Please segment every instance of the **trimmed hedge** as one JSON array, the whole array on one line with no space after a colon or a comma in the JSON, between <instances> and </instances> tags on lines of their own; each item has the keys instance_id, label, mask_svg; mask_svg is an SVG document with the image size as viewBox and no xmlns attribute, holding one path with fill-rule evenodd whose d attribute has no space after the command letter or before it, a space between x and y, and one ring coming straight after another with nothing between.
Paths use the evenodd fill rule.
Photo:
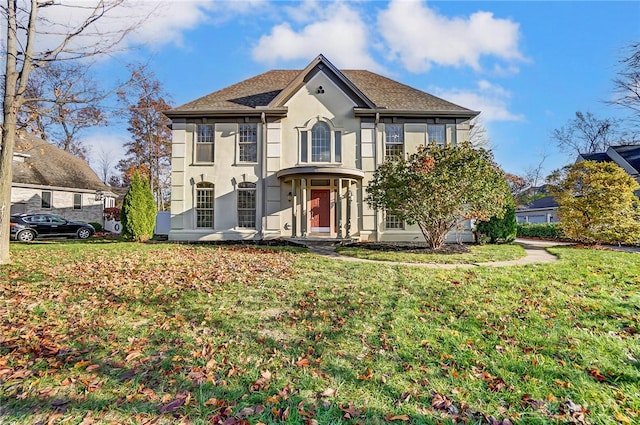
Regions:
<instances>
[{"instance_id":1,"label":"trimmed hedge","mask_svg":"<svg viewBox=\"0 0 640 425\"><path fill-rule=\"evenodd\" d=\"M103 229L103 227L101 223L95 222L91 222L88 224L91 224L94 228L96 232L101 232Z\"/></svg>"},{"instance_id":2,"label":"trimmed hedge","mask_svg":"<svg viewBox=\"0 0 640 425\"><path fill-rule=\"evenodd\" d=\"M564 235L558 225L554 223L517 223L517 236L522 237L528 237L550 239L563 239Z\"/></svg>"}]
</instances>

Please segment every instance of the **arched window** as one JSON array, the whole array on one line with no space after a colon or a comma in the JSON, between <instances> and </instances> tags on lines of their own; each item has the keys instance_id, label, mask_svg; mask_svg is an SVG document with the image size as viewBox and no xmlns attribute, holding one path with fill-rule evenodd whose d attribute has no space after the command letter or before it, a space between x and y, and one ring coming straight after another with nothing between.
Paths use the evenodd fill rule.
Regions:
<instances>
[{"instance_id":1,"label":"arched window","mask_svg":"<svg viewBox=\"0 0 640 425\"><path fill-rule=\"evenodd\" d=\"M201 228L214 228L214 184L207 182L201 182L196 184L195 208L196 212L196 227Z\"/></svg>"},{"instance_id":2,"label":"arched window","mask_svg":"<svg viewBox=\"0 0 640 425\"><path fill-rule=\"evenodd\" d=\"M311 134L311 158L312 162L331 162L331 134L329 126L323 122L318 122L312 127Z\"/></svg>"},{"instance_id":3,"label":"arched window","mask_svg":"<svg viewBox=\"0 0 640 425\"><path fill-rule=\"evenodd\" d=\"M238 209L238 228L245 228L256 229L256 183L243 182L238 184L237 211Z\"/></svg>"}]
</instances>

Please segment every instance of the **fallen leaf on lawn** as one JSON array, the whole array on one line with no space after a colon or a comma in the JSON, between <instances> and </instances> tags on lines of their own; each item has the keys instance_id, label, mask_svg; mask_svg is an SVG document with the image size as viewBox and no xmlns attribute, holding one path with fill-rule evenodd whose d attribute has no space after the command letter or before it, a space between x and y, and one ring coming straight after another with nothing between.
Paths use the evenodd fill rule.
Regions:
<instances>
[{"instance_id":1,"label":"fallen leaf on lawn","mask_svg":"<svg viewBox=\"0 0 640 425\"><path fill-rule=\"evenodd\" d=\"M299 367L308 367L310 362L309 359L305 358L304 358L297 360L296 365Z\"/></svg>"},{"instance_id":2,"label":"fallen leaf on lawn","mask_svg":"<svg viewBox=\"0 0 640 425\"><path fill-rule=\"evenodd\" d=\"M165 413L169 413L174 411L180 408L185 402L185 397L179 397L168 403L164 405L163 405L158 409L161 414Z\"/></svg>"},{"instance_id":3,"label":"fallen leaf on lawn","mask_svg":"<svg viewBox=\"0 0 640 425\"><path fill-rule=\"evenodd\" d=\"M336 394L336 390L331 388L327 388L326 390L319 394L319 397L334 397Z\"/></svg>"},{"instance_id":4,"label":"fallen leaf on lawn","mask_svg":"<svg viewBox=\"0 0 640 425\"><path fill-rule=\"evenodd\" d=\"M98 364L91 364L84 370L88 371L88 372L97 370L101 368L102 367Z\"/></svg>"},{"instance_id":5,"label":"fallen leaf on lawn","mask_svg":"<svg viewBox=\"0 0 640 425\"><path fill-rule=\"evenodd\" d=\"M365 374L360 375L358 376L358 380L371 380L373 377L373 372L371 368L368 368Z\"/></svg>"},{"instance_id":6,"label":"fallen leaf on lawn","mask_svg":"<svg viewBox=\"0 0 640 425\"><path fill-rule=\"evenodd\" d=\"M616 420L626 425L630 425L632 423L630 419L624 415L619 412L616 412L615 417Z\"/></svg>"},{"instance_id":7,"label":"fallen leaf on lawn","mask_svg":"<svg viewBox=\"0 0 640 425\"><path fill-rule=\"evenodd\" d=\"M352 419L357 417L364 412L362 411L364 410L358 409L354 406L352 402L349 402L348 406L340 406L340 410L341 410L346 413L343 416L344 419Z\"/></svg>"},{"instance_id":8,"label":"fallen leaf on lawn","mask_svg":"<svg viewBox=\"0 0 640 425\"><path fill-rule=\"evenodd\" d=\"M406 422L410 420L409 416L405 414L401 415L397 415L391 416L393 415L388 415L384 417L385 421L391 422L392 421L402 421Z\"/></svg>"}]
</instances>

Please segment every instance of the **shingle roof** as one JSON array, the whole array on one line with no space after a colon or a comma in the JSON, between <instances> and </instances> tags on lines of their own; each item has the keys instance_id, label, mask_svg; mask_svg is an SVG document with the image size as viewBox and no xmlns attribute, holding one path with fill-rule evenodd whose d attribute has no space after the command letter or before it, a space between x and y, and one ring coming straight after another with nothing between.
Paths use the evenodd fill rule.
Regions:
<instances>
[{"instance_id":1,"label":"shingle roof","mask_svg":"<svg viewBox=\"0 0 640 425\"><path fill-rule=\"evenodd\" d=\"M110 188L103 183L85 161L66 152L45 141L28 134L19 134L14 149L14 154L24 154L24 161L12 161L13 182L16 183L84 189L108 191Z\"/></svg>"},{"instance_id":2,"label":"shingle roof","mask_svg":"<svg viewBox=\"0 0 640 425\"><path fill-rule=\"evenodd\" d=\"M257 107L267 107L275 97L300 75L301 70L272 70L212 93L168 111L169 115L184 112L232 110L235 111L255 111ZM433 112L452 112L467 113L472 116L478 113L427 93L366 70L342 70L341 72L366 96L379 108L383 108L391 110Z\"/></svg>"},{"instance_id":3,"label":"shingle roof","mask_svg":"<svg viewBox=\"0 0 640 425\"><path fill-rule=\"evenodd\" d=\"M599 152L595 153L590 153L580 154L584 160L588 161L605 162L611 162L612 160L608 155L606 152Z\"/></svg>"},{"instance_id":4,"label":"shingle roof","mask_svg":"<svg viewBox=\"0 0 640 425\"><path fill-rule=\"evenodd\" d=\"M529 204L527 208L529 209L546 208L551 208L558 207L558 205L554 198L550 196L547 196L536 200Z\"/></svg>"},{"instance_id":5,"label":"shingle roof","mask_svg":"<svg viewBox=\"0 0 640 425\"><path fill-rule=\"evenodd\" d=\"M611 148L617 153L639 173L640 173L640 146L634 145L625 145L621 146L612 146Z\"/></svg>"}]
</instances>

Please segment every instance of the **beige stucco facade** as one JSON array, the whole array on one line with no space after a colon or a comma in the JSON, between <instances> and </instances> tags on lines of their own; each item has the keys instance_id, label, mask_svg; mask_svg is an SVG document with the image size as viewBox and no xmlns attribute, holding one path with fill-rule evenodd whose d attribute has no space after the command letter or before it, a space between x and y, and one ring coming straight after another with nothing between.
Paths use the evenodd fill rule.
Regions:
<instances>
[{"instance_id":1,"label":"beige stucco facade","mask_svg":"<svg viewBox=\"0 0 640 425\"><path fill-rule=\"evenodd\" d=\"M364 241L387 240L419 240L423 237L417 227L404 225L399 229L386 229L384 212L371 210L365 203L367 185L377 167L385 158L385 125L402 125L404 155L415 152L418 146L427 144L429 126L447 124L447 143L468 140L470 116L402 116L362 110L362 105L337 77L331 68L321 67L305 75L304 81L295 85L276 107L252 110L244 114L234 110L208 111L199 116L197 112L168 114L173 122L171 226L169 239L200 241L287 238L306 238L355 239ZM255 227L240 226L239 193L247 184L255 186ZM239 162L240 127L255 124L257 149L256 162ZM214 129L214 157L212 162L198 162L198 126L212 125ZM213 191L213 223L198 218L204 212L198 209ZM318 148L314 132L318 125L327 130L323 133L329 144L328 150ZM450 240L471 240L469 228L457 233L451 233Z\"/></svg>"}]
</instances>

